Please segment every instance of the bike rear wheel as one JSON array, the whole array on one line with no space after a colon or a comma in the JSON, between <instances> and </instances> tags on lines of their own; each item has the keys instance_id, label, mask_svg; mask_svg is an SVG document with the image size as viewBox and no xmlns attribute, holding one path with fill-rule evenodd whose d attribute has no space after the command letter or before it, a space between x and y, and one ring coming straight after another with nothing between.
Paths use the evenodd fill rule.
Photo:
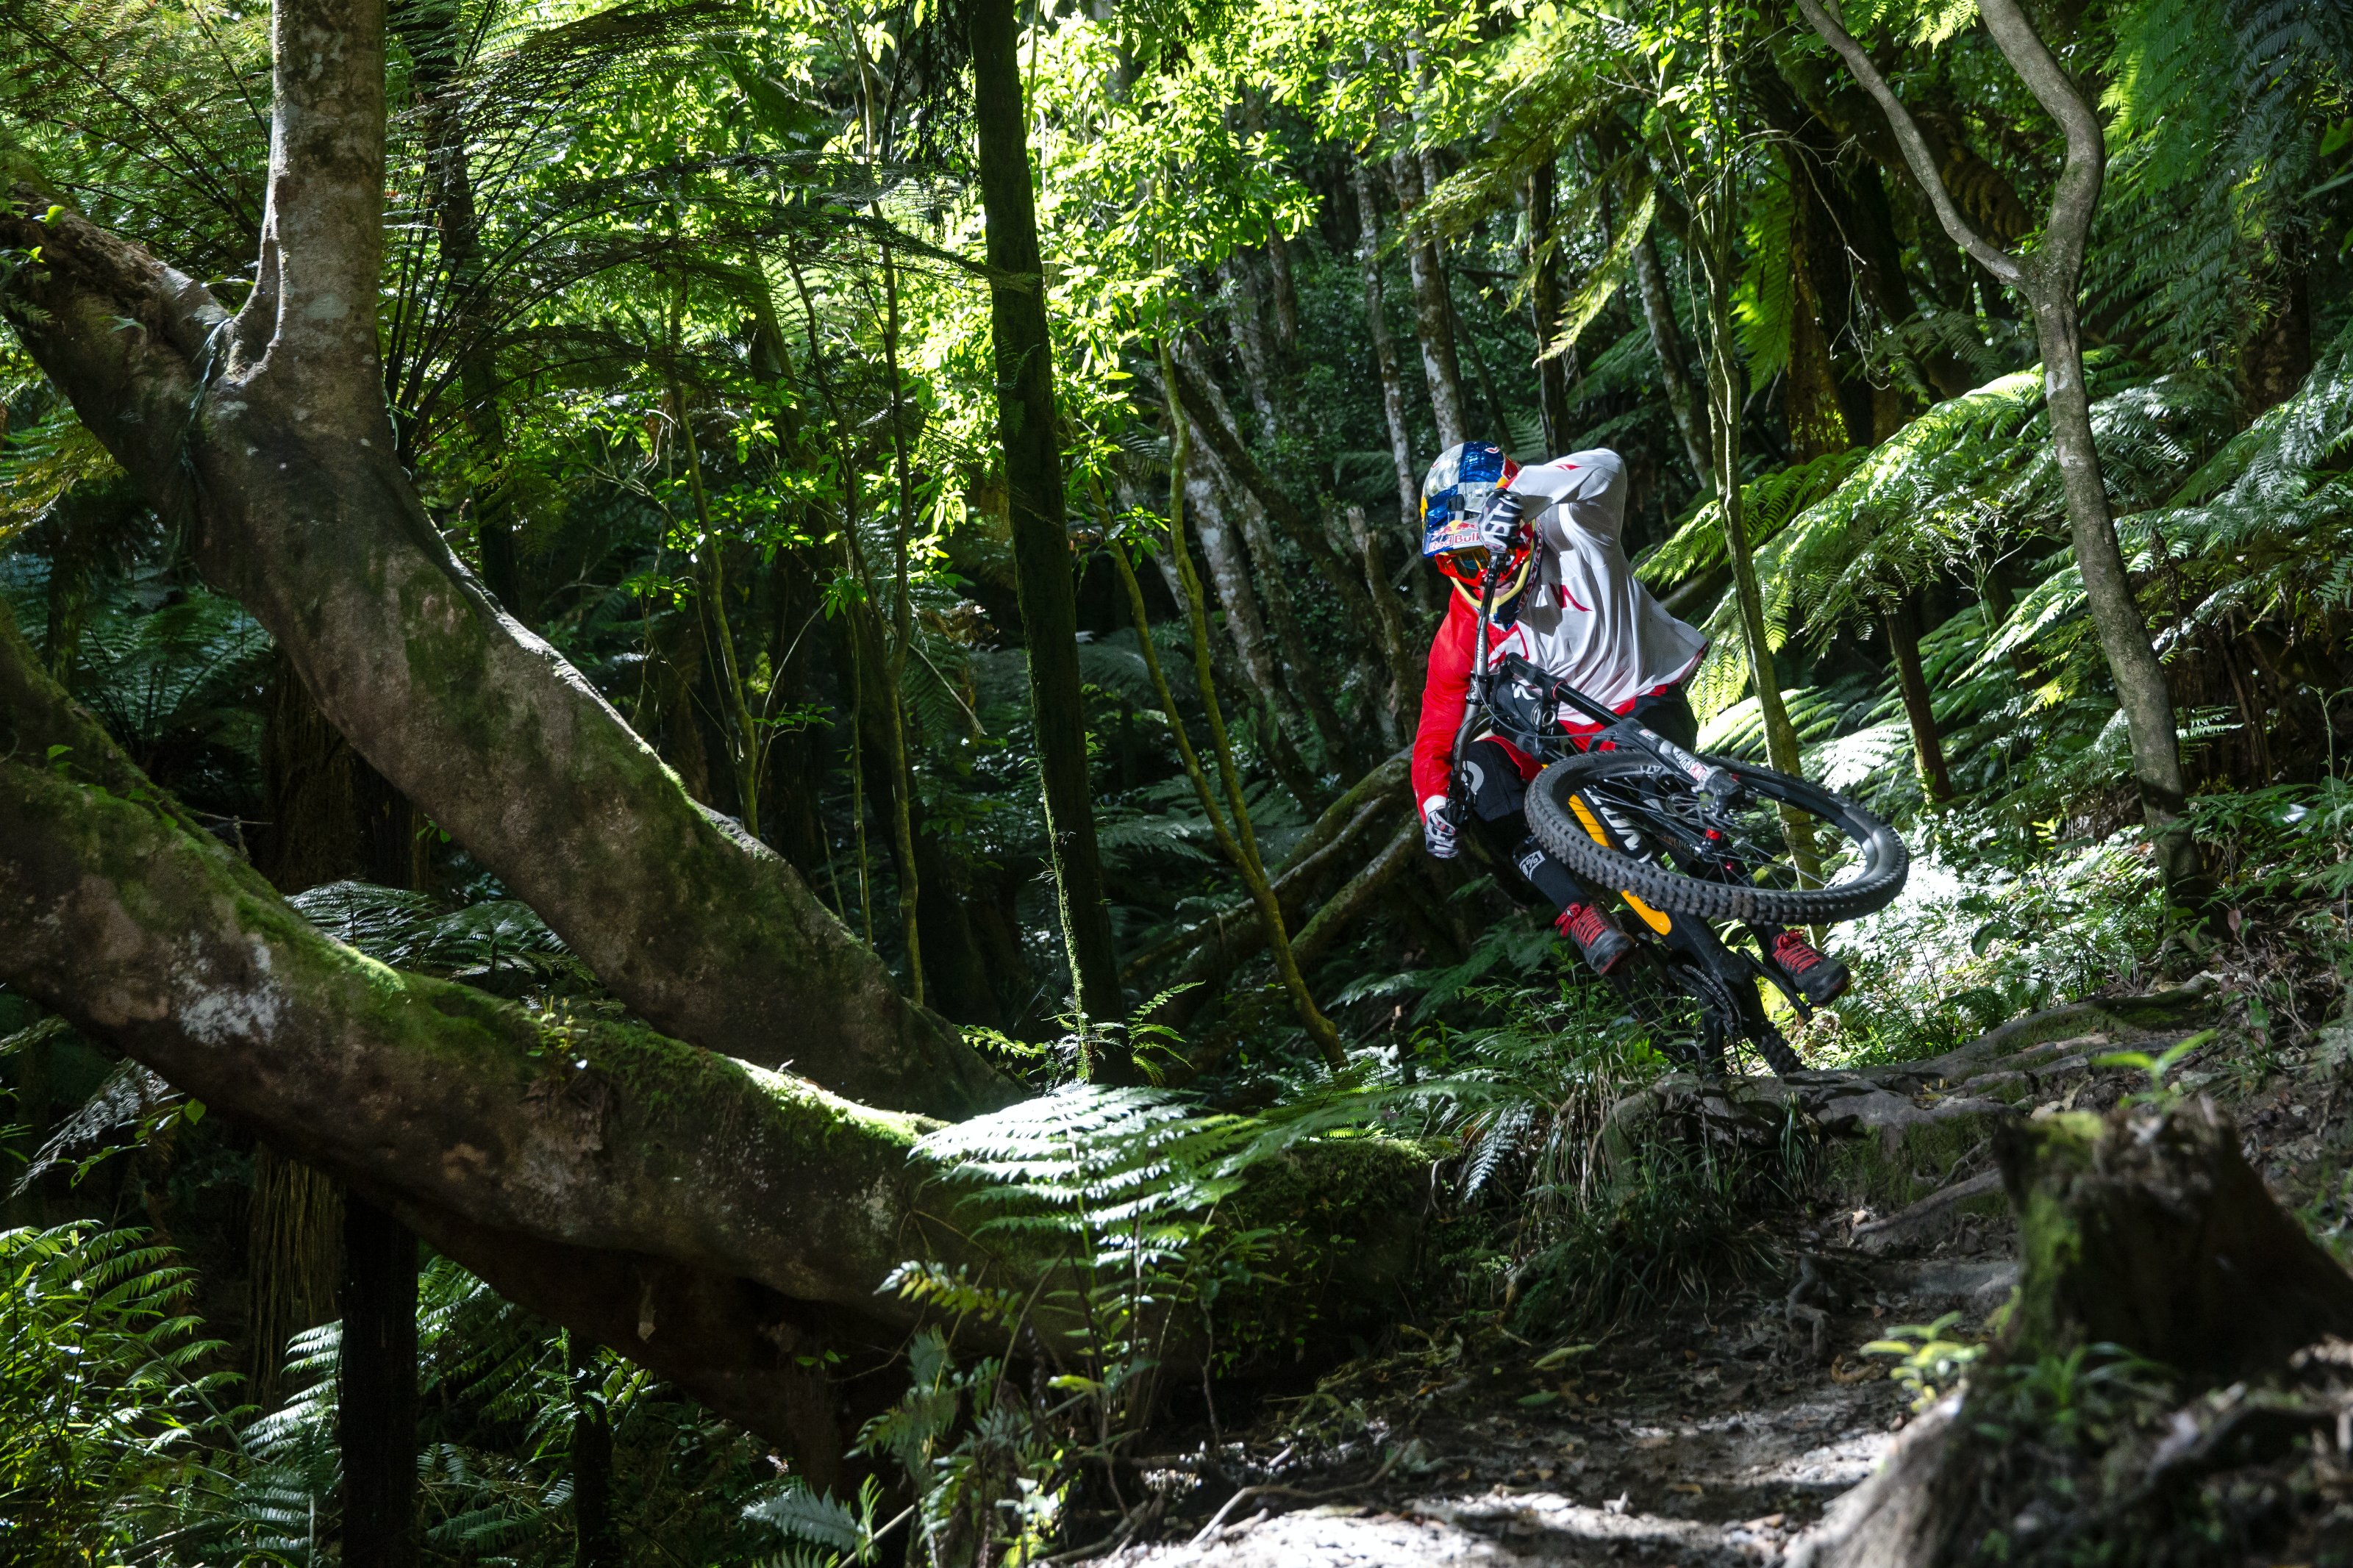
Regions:
<instances>
[{"instance_id":1,"label":"bike rear wheel","mask_svg":"<svg viewBox=\"0 0 2353 1568\"><path fill-rule=\"evenodd\" d=\"M1853 802L1798 778L1723 759L1710 759L1737 784L1728 796L1695 790L1685 775L1643 752L1622 749L1586 753L1553 763L1538 775L1525 796L1529 826L1541 846L1577 875L1597 885L1628 892L1662 911L1766 925L1807 925L1850 920L1883 908L1899 893L1908 875L1908 851L1891 828ZM1813 820L1828 885L1803 888L1787 847L1780 814L1787 809ZM1644 842L1620 847L1631 835Z\"/></svg>"}]
</instances>

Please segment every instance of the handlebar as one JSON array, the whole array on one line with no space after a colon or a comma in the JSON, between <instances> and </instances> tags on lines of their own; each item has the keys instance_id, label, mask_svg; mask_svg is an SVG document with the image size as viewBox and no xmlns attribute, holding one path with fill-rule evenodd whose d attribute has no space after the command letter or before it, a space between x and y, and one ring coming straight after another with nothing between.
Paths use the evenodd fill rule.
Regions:
<instances>
[{"instance_id":1,"label":"handlebar","mask_svg":"<svg viewBox=\"0 0 2353 1568\"><path fill-rule=\"evenodd\" d=\"M1617 737L1646 750L1688 778L1695 791L1726 797L1739 791L1739 781L1730 772L1692 752L1561 681L1553 684L1552 694L1605 731L1615 731ZM1472 691L1452 744L1450 774L1450 794L1462 788L1464 754L1490 703L1492 677L1490 640L1494 595L1507 562L1500 553L1492 558L1482 580Z\"/></svg>"}]
</instances>

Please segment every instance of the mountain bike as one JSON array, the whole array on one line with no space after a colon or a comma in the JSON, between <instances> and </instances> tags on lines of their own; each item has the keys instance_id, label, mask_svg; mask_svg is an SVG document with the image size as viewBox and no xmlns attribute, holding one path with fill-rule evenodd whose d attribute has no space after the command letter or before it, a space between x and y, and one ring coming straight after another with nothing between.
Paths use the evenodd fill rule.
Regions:
<instances>
[{"instance_id":1,"label":"mountain bike","mask_svg":"<svg viewBox=\"0 0 2353 1568\"><path fill-rule=\"evenodd\" d=\"M1759 984L1771 984L1801 1020L1816 1011L1773 963L1763 962L1768 927L1817 926L1856 918L1886 906L1908 877L1908 852L1897 834L1858 804L1801 779L1732 759L1694 753L1550 676L1517 654L1493 660L1489 645L1496 576L1492 569L1482 584L1472 691L1453 747L1455 789L1465 787L1464 751L1476 738L1493 733L1545 765L1526 791L1525 816L1537 843L1593 889L1616 890L1634 918L1622 923L1637 948L1607 976L1668 1056L1707 1075L1726 1071L1728 1054L1750 1047L1776 1075L1805 1068L1766 1008ZM1810 839L1815 863L1801 871L1794 845ZM1600 729L1578 734L1567 722L1571 714Z\"/></svg>"}]
</instances>

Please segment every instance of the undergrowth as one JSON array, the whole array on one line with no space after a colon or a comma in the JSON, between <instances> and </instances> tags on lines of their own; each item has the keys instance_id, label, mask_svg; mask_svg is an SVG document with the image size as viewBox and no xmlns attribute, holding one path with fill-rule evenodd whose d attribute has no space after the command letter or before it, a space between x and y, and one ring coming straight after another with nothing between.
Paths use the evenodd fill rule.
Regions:
<instances>
[{"instance_id":1,"label":"undergrowth","mask_svg":"<svg viewBox=\"0 0 2353 1568\"><path fill-rule=\"evenodd\" d=\"M1648 1149L1591 1201L1567 1211L1550 1227L1550 1238L1515 1271L1513 1322L1521 1332L1534 1336L1599 1332L1637 1317L1708 1305L1780 1269L1783 1262L1765 1217L1790 1192L1781 1174L1754 1157L1660 1144Z\"/></svg>"},{"instance_id":2,"label":"undergrowth","mask_svg":"<svg viewBox=\"0 0 2353 1568\"><path fill-rule=\"evenodd\" d=\"M219 1365L222 1346L191 1312L193 1270L144 1230L80 1224L0 1232L0 1561L37 1568L134 1563L176 1568L224 1563L302 1565L332 1561L340 1536L336 1383L339 1324L305 1331L289 1347L286 1405L268 1413L244 1401L243 1380ZM769 1468L757 1441L670 1393L650 1374L608 1351L572 1341L446 1259L432 1260L419 1279L420 1521L423 1548L436 1561L552 1566L574 1561L574 1438L585 1416L611 1432L611 1510L625 1527L658 1530L666 1548L743 1562L770 1538L737 1517Z\"/></svg>"}]
</instances>

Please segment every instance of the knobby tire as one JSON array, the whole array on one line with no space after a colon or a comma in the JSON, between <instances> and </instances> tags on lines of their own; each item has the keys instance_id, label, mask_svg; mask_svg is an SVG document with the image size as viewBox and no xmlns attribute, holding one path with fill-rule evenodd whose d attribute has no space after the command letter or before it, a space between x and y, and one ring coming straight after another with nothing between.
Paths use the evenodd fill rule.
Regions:
<instances>
[{"instance_id":1,"label":"knobby tire","mask_svg":"<svg viewBox=\"0 0 2353 1568\"><path fill-rule=\"evenodd\" d=\"M1597 842L1577 820L1567 803L1582 787L1601 781L1654 774L1662 789L1688 789L1687 784L1648 755L1623 750L1588 752L1555 763L1541 772L1526 795L1525 808L1531 831L1546 850L1590 883L1630 892L1658 910L1711 920L1787 926L1821 924L1854 919L1883 908L1899 893L1908 875L1908 851L1892 829L1857 805L1799 778L1720 759L1710 759L1736 774L1755 796L1799 808L1851 841L1862 859L1860 876L1812 890L1687 876Z\"/></svg>"}]
</instances>

